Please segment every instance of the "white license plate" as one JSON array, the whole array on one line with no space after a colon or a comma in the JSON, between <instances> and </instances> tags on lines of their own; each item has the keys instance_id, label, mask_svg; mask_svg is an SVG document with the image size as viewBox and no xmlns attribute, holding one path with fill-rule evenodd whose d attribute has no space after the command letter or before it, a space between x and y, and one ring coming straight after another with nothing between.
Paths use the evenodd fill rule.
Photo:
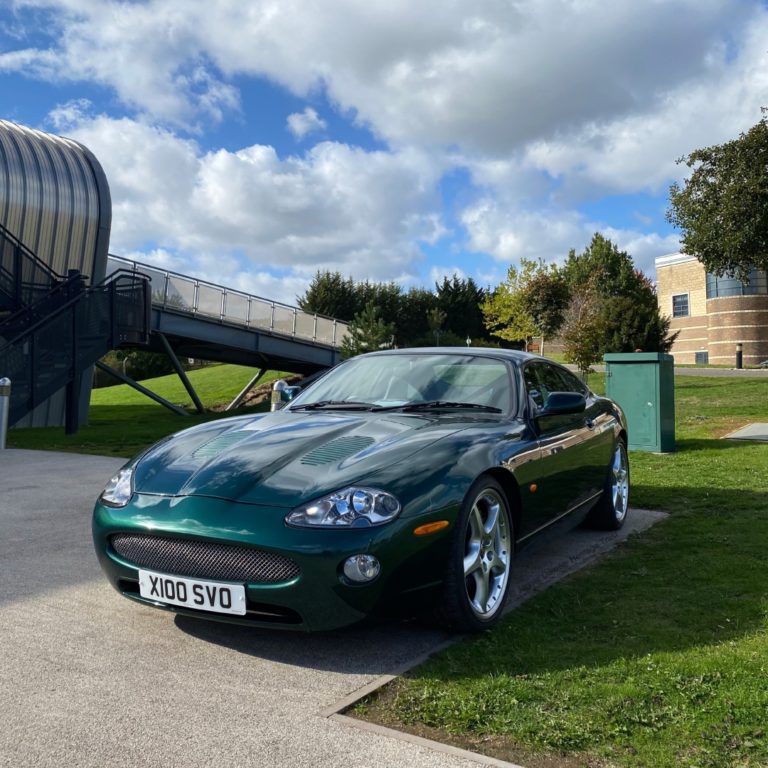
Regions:
<instances>
[{"instance_id":1,"label":"white license plate","mask_svg":"<svg viewBox=\"0 0 768 768\"><path fill-rule=\"evenodd\" d=\"M245 589L243 585L198 580L148 571L139 570L139 581L140 595L145 598L162 603L200 610L229 614L244 615L246 611Z\"/></svg>"}]
</instances>

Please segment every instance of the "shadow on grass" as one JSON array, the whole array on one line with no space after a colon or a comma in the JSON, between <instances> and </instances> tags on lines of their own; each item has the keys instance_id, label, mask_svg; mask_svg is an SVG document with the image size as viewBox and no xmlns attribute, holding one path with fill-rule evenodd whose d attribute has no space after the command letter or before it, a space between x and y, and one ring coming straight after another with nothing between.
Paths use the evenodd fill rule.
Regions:
<instances>
[{"instance_id":1,"label":"shadow on grass","mask_svg":"<svg viewBox=\"0 0 768 768\"><path fill-rule=\"evenodd\" d=\"M718 439L701 439L689 438L676 440L677 449L675 453L685 453L693 451L722 451L741 448L751 445L760 445L760 441L731 440L722 438Z\"/></svg>"},{"instance_id":2,"label":"shadow on grass","mask_svg":"<svg viewBox=\"0 0 768 768\"><path fill-rule=\"evenodd\" d=\"M691 499L690 510L679 511L641 536L633 537L593 567L566 579L518 608L493 632L446 651L435 664L442 679L458 679L499 674L532 674L608 664L616 660L725 642L751 633L765 626L768 588L768 502L765 493L749 491L730 492L703 488L676 487L664 489L672 497ZM706 497L706 504L695 504L696 497Z\"/></svg>"}]
</instances>

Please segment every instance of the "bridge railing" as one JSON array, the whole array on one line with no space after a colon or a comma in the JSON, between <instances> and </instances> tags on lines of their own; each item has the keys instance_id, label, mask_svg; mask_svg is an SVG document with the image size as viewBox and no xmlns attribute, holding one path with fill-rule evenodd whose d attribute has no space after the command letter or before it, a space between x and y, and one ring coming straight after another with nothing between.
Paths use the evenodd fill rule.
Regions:
<instances>
[{"instance_id":1,"label":"bridge railing","mask_svg":"<svg viewBox=\"0 0 768 768\"><path fill-rule=\"evenodd\" d=\"M217 319L222 322L265 331L339 348L348 330L346 323L320 315L305 312L299 308L173 272L110 254L107 269L108 273L121 269L134 271L148 276L152 285L152 305L169 310Z\"/></svg>"}]
</instances>

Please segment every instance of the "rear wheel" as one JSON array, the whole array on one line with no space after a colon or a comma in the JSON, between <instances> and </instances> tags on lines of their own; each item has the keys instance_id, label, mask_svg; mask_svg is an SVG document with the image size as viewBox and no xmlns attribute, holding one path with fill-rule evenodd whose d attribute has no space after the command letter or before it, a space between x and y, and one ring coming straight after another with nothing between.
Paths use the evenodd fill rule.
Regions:
<instances>
[{"instance_id":1,"label":"rear wheel","mask_svg":"<svg viewBox=\"0 0 768 768\"><path fill-rule=\"evenodd\" d=\"M508 593L514 546L514 535L512 521L506 497L499 483L490 477L481 477L474 483L464 500L454 533L442 600L437 610L439 619L452 628L461 631L478 631L492 627L499 621Z\"/></svg>"},{"instance_id":2,"label":"rear wheel","mask_svg":"<svg viewBox=\"0 0 768 768\"><path fill-rule=\"evenodd\" d=\"M589 515L588 521L596 527L606 530L619 530L625 522L628 510L629 490L629 466L626 445L623 439L619 439L616 444L605 487L602 496Z\"/></svg>"}]
</instances>

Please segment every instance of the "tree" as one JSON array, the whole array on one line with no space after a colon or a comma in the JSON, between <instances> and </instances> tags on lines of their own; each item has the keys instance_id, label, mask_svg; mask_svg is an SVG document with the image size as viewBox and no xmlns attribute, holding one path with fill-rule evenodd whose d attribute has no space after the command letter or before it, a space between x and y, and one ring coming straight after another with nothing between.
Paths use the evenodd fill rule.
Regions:
<instances>
[{"instance_id":1,"label":"tree","mask_svg":"<svg viewBox=\"0 0 768 768\"><path fill-rule=\"evenodd\" d=\"M341 350L342 357L346 359L362 353L374 351L392 345L395 329L393 324L385 322L379 315L379 311L373 303L369 303L362 311L353 318L349 325L347 334L342 341Z\"/></svg>"},{"instance_id":2,"label":"tree","mask_svg":"<svg viewBox=\"0 0 768 768\"><path fill-rule=\"evenodd\" d=\"M570 300L570 288L561 271L553 264L545 266L543 262L539 262L539 268L535 271L523 292L523 303L529 314L533 320L541 340L540 353L544 353L544 341L558 334L563 323L564 315Z\"/></svg>"},{"instance_id":3,"label":"tree","mask_svg":"<svg viewBox=\"0 0 768 768\"><path fill-rule=\"evenodd\" d=\"M308 289L303 296L297 297L298 306L304 311L324 315L348 322L363 308L364 304L360 304L356 287L351 277L346 279L338 272L322 271L318 270L313 278Z\"/></svg>"},{"instance_id":4,"label":"tree","mask_svg":"<svg viewBox=\"0 0 768 768\"><path fill-rule=\"evenodd\" d=\"M655 290L650 280L640 271L635 268L632 257L597 232L585 251L577 255L572 249L564 265L563 270L572 298L584 294L590 297L590 316L588 348L592 343L595 334L599 335L595 362L606 352L627 352L636 350L665 352L671 348L677 334L669 335L670 320L661 315ZM574 322L572 311L569 322Z\"/></svg>"},{"instance_id":5,"label":"tree","mask_svg":"<svg viewBox=\"0 0 768 768\"><path fill-rule=\"evenodd\" d=\"M513 265L509 267L506 279L486 298L481 307L486 327L493 335L508 341L522 341L527 344L530 337L543 334L540 322L546 319L549 324L555 319L540 311L542 307L544 284L549 277L556 275L556 267L548 267L542 260L534 261L523 258L519 269Z\"/></svg>"},{"instance_id":6,"label":"tree","mask_svg":"<svg viewBox=\"0 0 768 768\"><path fill-rule=\"evenodd\" d=\"M454 273L451 279L444 277L441 283L435 283L435 291L437 299L437 306L445 315L445 330L464 340L467 336L473 339L482 339L487 336L481 306L485 300L485 291L477 286L472 278L463 279Z\"/></svg>"},{"instance_id":7,"label":"tree","mask_svg":"<svg viewBox=\"0 0 768 768\"><path fill-rule=\"evenodd\" d=\"M439 346L441 333L446 320L446 313L437 307L435 307L427 312L427 320L429 328L434 338L434 342L435 346Z\"/></svg>"},{"instance_id":8,"label":"tree","mask_svg":"<svg viewBox=\"0 0 768 768\"><path fill-rule=\"evenodd\" d=\"M757 124L734 140L694 151L678 161L694 169L682 188L676 183L670 187L670 207L667 212L667 220L683 232L681 243L683 252L695 256L709 272L719 275L731 274L746 282L752 269L768 270L768 124L765 115Z\"/></svg>"},{"instance_id":9,"label":"tree","mask_svg":"<svg viewBox=\"0 0 768 768\"><path fill-rule=\"evenodd\" d=\"M434 341L430 330L428 320L429 312L437 306L437 296L431 291L424 288L412 288L401 296L396 328L396 343L401 346L430 346Z\"/></svg>"},{"instance_id":10,"label":"tree","mask_svg":"<svg viewBox=\"0 0 768 768\"><path fill-rule=\"evenodd\" d=\"M583 379L592 370L591 366L602 358L605 334L604 319L602 312L603 301L595 283L586 282L573 292L564 314L561 336L564 346L564 356L566 361L577 366Z\"/></svg>"},{"instance_id":11,"label":"tree","mask_svg":"<svg viewBox=\"0 0 768 768\"><path fill-rule=\"evenodd\" d=\"M631 257L626 251L622 251L609 239L599 233L595 233L589 245L582 253L577 255L572 248L563 266L563 276L572 290L589 284L601 297L628 295L634 292L638 281L638 274Z\"/></svg>"}]
</instances>

